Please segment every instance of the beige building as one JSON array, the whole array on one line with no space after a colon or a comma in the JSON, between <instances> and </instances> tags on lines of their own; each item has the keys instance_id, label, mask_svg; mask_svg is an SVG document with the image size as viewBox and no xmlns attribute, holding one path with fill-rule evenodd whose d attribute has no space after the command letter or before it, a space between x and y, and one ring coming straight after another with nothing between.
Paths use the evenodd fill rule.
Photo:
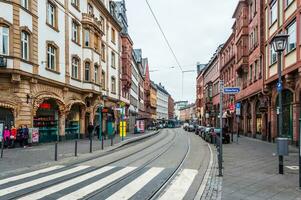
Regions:
<instances>
[{"instance_id":1,"label":"beige building","mask_svg":"<svg viewBox=\"0 0 301 200\"><path fill-rule=\"evenodd\" d=\"M21 1L14 0L10 1L0 1L1 10L0 17L0 123L9 126L13 125L17 126L24 125L39 128L41 142L67 138L76 138L80 132L82 136L86 131L87 123L92 122L97 123L99 106L105 107L104 119L113 119L116 114L115 108L119 106L120 92L119 86L120 68L120 40L119 33L121 28L114 15L115 3L111 1L86 0L82 1L74 0L39 0Z\"/></svg>"}]
</instances>

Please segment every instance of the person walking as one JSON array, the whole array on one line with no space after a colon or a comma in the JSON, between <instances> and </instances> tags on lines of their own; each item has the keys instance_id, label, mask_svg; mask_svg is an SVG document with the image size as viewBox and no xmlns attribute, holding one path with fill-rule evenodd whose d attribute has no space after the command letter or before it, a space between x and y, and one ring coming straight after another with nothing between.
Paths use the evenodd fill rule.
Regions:
<instances>
[{"instance_id":1,"label":"person walking","mask_svg":"<svg viewBox=\"0 0 301 200\"><path fill-rule=\"evenodd\" d=\"M15 147L15 143L17 134L17 130L13 125L11 129L10 142L10 147L13 148Z\"/></svg>"},{"instance_id":2,"label":"person walking","mask_svg":"<svg viewBox=\"0 0 301 200\"><path fill-rule=\"evenodd\" d=\"M92 139L94 128L93 124L92 123L91 121L88 126L88 129L89 139Z\"/></svg>"},{"instance_id":3,"label":"person walking","mask_svg":"<svg viewBox=\"0 0 301 200\"><path fill-rule=\"evenodd\" d=\"M11 135L10 131L6 125L3 132L4 146L7 147L9 146L10 138L10 133Z\"/></svg>"}]
</instances>

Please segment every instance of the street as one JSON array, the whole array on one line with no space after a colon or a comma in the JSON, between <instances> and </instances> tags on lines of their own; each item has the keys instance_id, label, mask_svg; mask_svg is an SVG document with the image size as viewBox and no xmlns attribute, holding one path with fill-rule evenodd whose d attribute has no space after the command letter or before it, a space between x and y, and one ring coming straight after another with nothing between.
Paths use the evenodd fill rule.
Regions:
<instances>
[{"instance_id":1,"label":"street","mask_svg":"<svg viewBox=\"0 0 301 200\"><path fill-rule=\"evenodd\" d=\"M112 151L98 157L92 157L88 159L83 156L79 156L77 162L72 159L67 158L60 163L50 162L46 167L38 169L35 165L28 170L4 176L0 174L0 199L62 199L153 199L193 199L198 193L208 166L210 158L210 147L199 137L193 133L188 133L181 129L163 129L159 134Z\"/></svg>"}]
</instances>

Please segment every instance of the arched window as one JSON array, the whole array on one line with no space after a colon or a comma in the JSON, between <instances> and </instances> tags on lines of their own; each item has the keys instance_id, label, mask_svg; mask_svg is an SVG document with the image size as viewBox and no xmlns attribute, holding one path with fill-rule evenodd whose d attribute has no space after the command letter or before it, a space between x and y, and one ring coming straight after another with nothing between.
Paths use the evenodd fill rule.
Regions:
<instances>
[{"instance_id":1,"label":"arched window","mask_svg":"<svg viewBox=\"0 0 301 200\"><path fill-rule=\"evenodd\" d=\"M85 81L90 81L90 64L91 63L87 62L85 64Z\"/></svg>"},{"instance_id":2,"label":"arched window","mask_svg":"<svg viewBox=\"0 0 301 200\"><path fill-rule=\"evenodd\" d=\"M22 31L21 34L21 55L22 59L27 60L29 60L29 47L30 49L29 42L29 35L26 31Z\"/></svg>"},{"instance_id":3,"label":"arched window","mask_svg":"<svg viewBox=\"0 0 301 200\"><path fill-rule=\"evenodd\" d=\"M113 75L111 78L111 93L116 94L116 79Z\"/></svg>"},{"instance_id":4,"label":"arched window","mask_svg":"<svg viewBox=\"0 0 301 200\"><path fill-rule=\"evenodd\" d=\"M79 59L77 57L73 57L72 60L72 72L71 74L72 78L79 79Z\"/></svg>"},{"instance_id":5,"label":"arched window","mask_svg":"<svg viewBox=\"0 0 301 200\"><path fill-rule=\"evenodd\" d=\"M5 26L0 26L0 54L5 55L9 55L9 27Z\"/></svg>"}]
</instances>

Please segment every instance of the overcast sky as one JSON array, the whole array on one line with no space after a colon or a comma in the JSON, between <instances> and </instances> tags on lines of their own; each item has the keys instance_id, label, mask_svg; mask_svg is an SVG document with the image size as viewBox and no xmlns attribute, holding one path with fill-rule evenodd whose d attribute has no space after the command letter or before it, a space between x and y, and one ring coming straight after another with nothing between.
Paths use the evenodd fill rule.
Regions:
<instances>
[{"instance_id":1,"label":"overcast sky","mask_svg":"<svg viewBox=\"0 0 301 200\"><path fill-rule=\"evenodd\" d=\"M231 33L231 28L234 22L232 18L233 13L237 4L238 0L148 0L153 9L181 65L184 70L196 69L196 62L207 63L220 43L225 42ZM129 33L134 43L134 48L141 48L143 53L143 57L148 57L150 66L150 70L160 70L155 72L150 73L151 79L157 83L161 82L172 96L176 100L188 100L191 102L195 102L196 73L185 73L184 78L184 92L182 98L181 75L181 71L177 68L170 68L176 66L176 62L169 50L158 27L147 6L145 0L126 0L127 12L129 27Z\"/></svg>"}]
</instances>

